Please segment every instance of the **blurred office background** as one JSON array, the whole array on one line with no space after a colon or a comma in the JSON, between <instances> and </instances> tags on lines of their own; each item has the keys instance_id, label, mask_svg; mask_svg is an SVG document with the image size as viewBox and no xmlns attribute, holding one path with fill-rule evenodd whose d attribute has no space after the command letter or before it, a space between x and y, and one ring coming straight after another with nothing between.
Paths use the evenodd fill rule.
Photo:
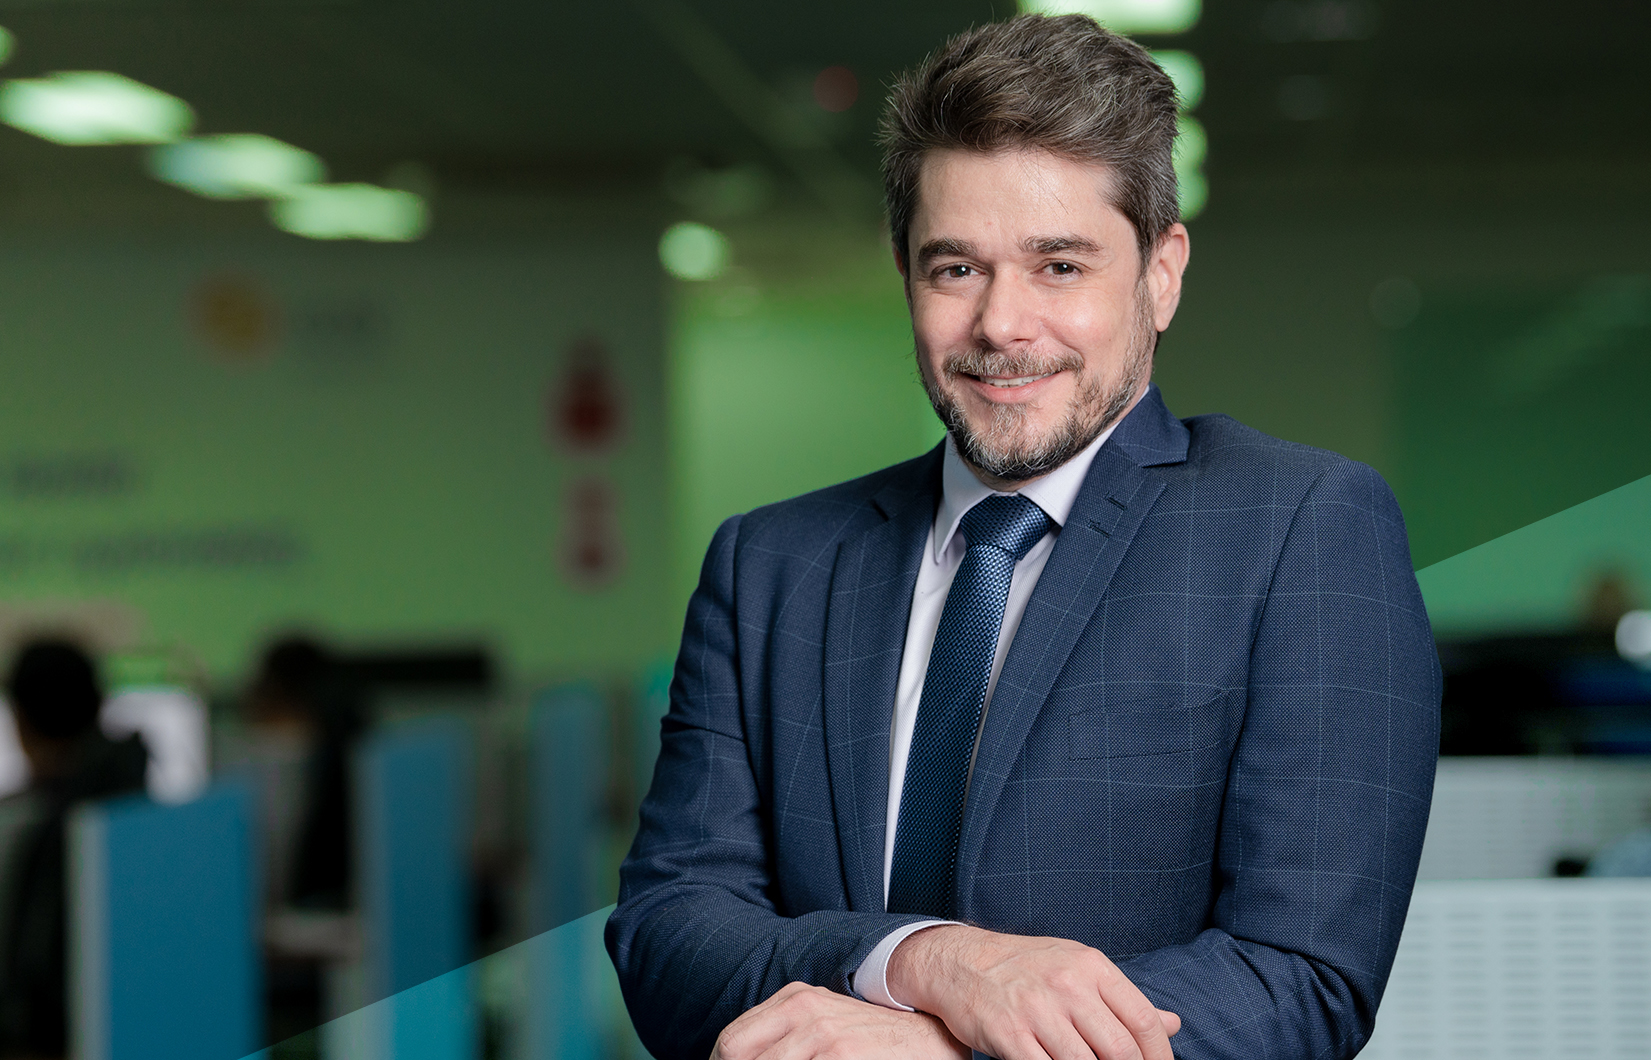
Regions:
<instances>
[{"instance_id":1,"label":"blurred office background","mask_svg":"<svg viewBox=\"0 0 1651 1060\"><path fill-rule=\"evenodd\" d=\"M50 647L27 688L81 688L61 649L75 644L95 662L104 697L96 724L45 734L20 702L1 714L0 1056L195 1057L580 1057L641 1055L626 1033L597 937L649 772L681 613L710 534L725 516L914 456L941 437L915 378L903 298L880 224L874 131L886 84L951 32L1014 12L1011 0L800 5L727 0L391 5L365 0L0 0L0 653L14 678L26 646ZM1182 309L1160 347L1157 379L1178 415L1215 412L1372 463L1399 494L1447 672L1445 747L1421 888L1373 1056L1645 1055L1651 1027L1651 800L1651 119L1650 10L1633 4L1384 0L1035 0L1027 9L1089 11L1156 50L1183 92L1182 182L1195 251Z\"/></svg>"}]
</instances>

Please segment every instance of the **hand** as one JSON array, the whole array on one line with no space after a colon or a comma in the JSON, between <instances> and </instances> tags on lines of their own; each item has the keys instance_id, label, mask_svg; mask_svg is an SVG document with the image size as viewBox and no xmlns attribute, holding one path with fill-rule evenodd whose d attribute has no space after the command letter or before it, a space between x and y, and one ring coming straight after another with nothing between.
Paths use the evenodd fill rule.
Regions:
<instances>
[{"instance_id":1,"label":"hand","mask_svg":"<svg viewBox=\"0 0 1651 1060\"><path fill-rule=\"evenodd\" d=\"M939 1019L923 1013L896 1011L800 982L792 982L730 1023L718 1038L710 1060L897 1060L968 1060L970 1052L948 1033Z\"/></svg>"},{"instance_id":2,"label":"hand","mask_svg":"<svg viewBox=\"0 0 1651 1060\"><path fill-rule=\"evenodd\" d=\"M1100 951L1065 939L1007 935L959 925L943 925L918 931L895 948L888 967L889 990L897 1000L940 1017L953 1035L972 1048L1004 1060L1173 1060L1168 1038L1181 1028L1176 1014L1159 1010Z\"/></svg>"}]
</instances>

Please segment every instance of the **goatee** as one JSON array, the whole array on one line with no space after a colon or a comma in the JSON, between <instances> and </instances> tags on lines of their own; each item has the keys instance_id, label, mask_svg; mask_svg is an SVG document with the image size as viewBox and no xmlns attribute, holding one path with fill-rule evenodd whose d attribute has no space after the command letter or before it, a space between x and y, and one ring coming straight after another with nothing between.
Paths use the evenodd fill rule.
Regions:
<instances>
[{"instance_id":1,"label":"goatee","mask_svg":"<svg viewBox=\"0 0 1651 1060\"><path fill-rule=\"evenodd\" d=\"M1112 385L1086 369L1082 358L1073 353L1047 358L1036 353L1010 354L974 349L948 354L941 369L946 385L924 377L924 385L934 409L950 433L963 459L985 477L1013 484L1046 475L1078 454L1128 409L1149 379L1157 336L1146 292L1138 289L1134 327L1122 372ZM1041 437L1027 437L1030 408L1022 405L994 405L990 421L977 430L970 424L954 394L959 375L1040 376L1060 371L1074 372L1078 388L1062 422Z\"/></svg>"}]
</instances>

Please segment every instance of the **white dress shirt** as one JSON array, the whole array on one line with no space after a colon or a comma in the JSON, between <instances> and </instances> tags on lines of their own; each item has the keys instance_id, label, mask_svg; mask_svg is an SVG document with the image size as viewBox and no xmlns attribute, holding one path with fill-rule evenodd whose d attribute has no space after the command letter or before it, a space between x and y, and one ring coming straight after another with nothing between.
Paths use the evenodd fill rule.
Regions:
<instances>
[{"instance_id":1,"label":"white dress shirt","mask_svg":"<svg viewBox=\"0 0 1651 1060\"><path fill-rule=\"evenodd\" d=\"M925 548L914 590L898 680L892 730L883 877L886 904L894 853L900 802L921 696L933 643L950 586L967 550L960 528L961 519L971 508L995 492L979 480L960 457L949 435L943 459L942 497ZM1077 455L1053 471L1015 491L1043 509L1053 526L1015 566L988 684L982 724L1003 665L1026 606L1096 454L1118 425L1116 421ZM950 922L938 919L906 925L882 939L853 974L853 987L861 996L879 1005L911 1011L888 994L886 968L896 946L918 930Z\"/></svg>"}]
</instances>

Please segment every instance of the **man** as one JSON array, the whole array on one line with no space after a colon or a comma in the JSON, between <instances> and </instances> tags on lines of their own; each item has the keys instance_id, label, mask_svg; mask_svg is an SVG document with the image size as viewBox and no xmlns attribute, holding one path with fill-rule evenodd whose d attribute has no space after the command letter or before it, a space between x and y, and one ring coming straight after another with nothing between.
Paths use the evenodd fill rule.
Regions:
<instances>
[{"instance_id":1,"label":"man","mask_svg":"<svg viewBox=\"0 0 1651 1060\"><path fill-rule=\"evenodd\" d=\"M16 729L31 771L30 789L0 802L0 1021L0 1058L62 1057L68 1052L66 818L78 803L142 790L149 755L138 735L115 743L97 729L103 694L93 659L71 640L43 638L26 643L15 658L5 686Z\"/></svg>"},{"instance_id":2,"label":"man","mask_svg":"<svg viewBox=\"0 0 1651 1060\"><path fill-rule=\"evenodd\" d=\"M689 611L657 768L607 938L639 1034L659 1057L947 1057L983 1053L1009 1060L1165 1058L1180 1057L1351 1057L1367 1039L1402 926L1421 846L1436 750L1439 675L1399 513L1386 486L1371 469L1326 452L1274 440L1220 415L1176 421L1149 382L1155 341L1174 316L1189 251L1172 173L1175 89L1141 49L1083 18L1030 16L961 34L895 87L885 128L885 179L895 256L905 279L921 376L950 436L935 452L864 478L729 520L715 536Z\"/></svg>"}]
</instances>

